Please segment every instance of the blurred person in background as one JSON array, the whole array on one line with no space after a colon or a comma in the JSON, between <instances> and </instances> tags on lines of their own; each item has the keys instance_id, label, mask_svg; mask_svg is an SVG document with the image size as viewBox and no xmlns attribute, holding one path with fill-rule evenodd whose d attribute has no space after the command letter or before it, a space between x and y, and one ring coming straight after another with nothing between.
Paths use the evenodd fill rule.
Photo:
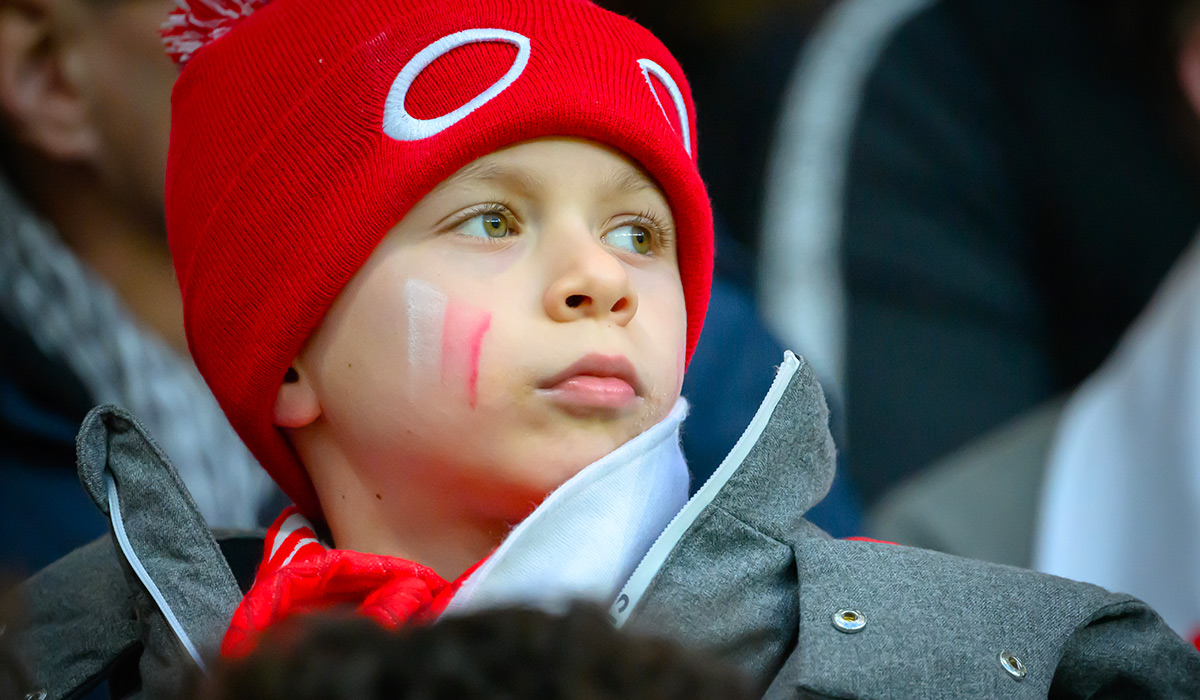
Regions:
<instances>
[{"instance_id":1,"label":"blurred person in background","mask_svg":"<svg viewBox=\"0 0 1200 700\"><path fill-rule=\"evenodd\" d=\"M873 534L924 547L1026 567L1129 592L1150 602L1176 631L1200 645L1200 238L1196 238L1143 312L1102 367L1066 400L1053 400L938 463L885 498L875 507L868 525ZM1196 113L1200 115L1200 1L1178 0L1170 43L1176 50L1179 84Z\"/></svg>"},{"instance_id":2,"label":"blurred person in background","mask_svg":"<svg viewBox=\"0 0 1200 700\"><path fill-rule=\"evenodd\" d=\"M154 427L165 451L173 458L198 505L212 526L243 527L257 525L259 508L275 489L233 432L187 355L179 293L167 247L163 209L163 188L169 124L169 95L178 70L162 51L157 29L171 4L168 0L0 0L0 484L1 569L30 573L108 530L80 487L75 471L75 433L86 411L100 402L124 405Z\"/></svg>"},{"instance_id":3,"label":"blurred person in background","mask_svg":"<svg viewBox=\"0 0 1200 700\"><path fill-rule=\"evenodd\" d=\"M845 408L846 466L868 505L905 477L998 424L1070 389L1098 366L1191 238L1200 214L1195 147L1196 133L1175 84L1170 40L1179 3L1124 0L846 0L832 9L812 39L789 88L767 183L759 291L769 323L791 345L804 348Z\"/></svg>"},{"instance_id":4,"label":"blurred person in background","mask_svg":"<svg viewBox=\"0 0 1200 700\"><path fill-rule=\"evenodd\" d=\"M200 682L196 700L392 700L446 698L461 700L739 700L752 698L750 683L732 667L666 640L640 637L615 630L603 612L578 605L561 616L528 609L506 608L446 619L434 625L390 632L362 618L298 617L269 632L250 656L240 660L220 660L212 676Z\"/></svg>"}]
</instances>

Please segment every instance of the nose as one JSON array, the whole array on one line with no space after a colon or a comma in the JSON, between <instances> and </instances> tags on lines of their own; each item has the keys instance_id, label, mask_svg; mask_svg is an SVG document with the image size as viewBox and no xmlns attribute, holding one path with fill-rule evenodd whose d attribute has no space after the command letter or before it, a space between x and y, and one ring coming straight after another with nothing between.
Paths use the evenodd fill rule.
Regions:
<instances>
[{"instance_id":1,"label":"nose","mask_svg":"<svg viewBox=\"0 0 1200 700\"><path fill-rule=\"evenodd\" d=\"M589 232L582 231L572 235L562 235L549 253L557 263L551 268L555 271L544 295L543 302L548 315L556 321L565 322L589 318L606 318L621 326L627 325L636 313L638 300L624 264Z\"/></svg>"}]
</instances>

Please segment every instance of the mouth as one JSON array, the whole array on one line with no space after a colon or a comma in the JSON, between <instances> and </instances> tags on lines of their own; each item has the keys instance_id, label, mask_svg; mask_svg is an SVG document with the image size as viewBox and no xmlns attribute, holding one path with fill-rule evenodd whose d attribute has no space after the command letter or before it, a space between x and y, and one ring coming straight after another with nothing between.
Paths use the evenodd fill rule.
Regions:
<instances>
[{"instance_id":1,"label":"mouth","mask_svg":"<svg viewBox=\"0 0 1200 700\"><path fill-rule=\"evenodd\" d=\"M538 388L553 400L567 408L588 411L597 410L610 411L628 408L644 395L644 387L632 363L625 356L613 355L589 354L566 368L539 383Z\"/></svg>"}]
</instances>

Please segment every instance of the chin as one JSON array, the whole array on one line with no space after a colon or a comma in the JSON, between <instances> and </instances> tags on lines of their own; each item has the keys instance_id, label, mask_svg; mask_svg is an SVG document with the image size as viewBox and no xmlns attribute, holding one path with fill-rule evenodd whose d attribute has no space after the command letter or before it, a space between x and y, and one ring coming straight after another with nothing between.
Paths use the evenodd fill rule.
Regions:
<instances>
[{"instance_id":1,"label":"chin","mask_svg":"<svg viewBox=\"0 0 1200 700\"><path fill-rule=\"evenodd\" d=\"M473 444L478 454L490 454L491 458L475 468L493 474L517 489L548 494L592 464L606 456L662 419L671 410L669 406L656 406L657 415L648 415L644 412L615 421L583 420L556 412L557 417L535 427L511 424L503 431L489 433Z\"/></svg>"},{"instance_id":2,"label":"chin","mask_svg":"<svg viewBox=\"0 0 1200 700\"><path fill-rule=\"evenodd\" d=\"M597 439L594 435L589 438L565 438L560 440L560 450L548 449L539 451L540 457L533 463L537 464L538 480L541 486L553 490L564 483L589 466L607 455L625 442L608 439Z\"/></svg>"}]
</instances>

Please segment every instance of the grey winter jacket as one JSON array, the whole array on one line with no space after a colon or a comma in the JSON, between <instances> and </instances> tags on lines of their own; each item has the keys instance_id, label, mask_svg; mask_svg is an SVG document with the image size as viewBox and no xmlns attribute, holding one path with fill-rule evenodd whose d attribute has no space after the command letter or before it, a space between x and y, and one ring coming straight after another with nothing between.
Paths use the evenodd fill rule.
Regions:
<instances>
[{"instance_id":1,"label":"grey winter jacket","mask_svg":"<svg viewBox=\"0 0 1200 700\"><path fill-rule=\"evenodd\" d=\"M1153 611L1132 597L1036 573L883 543L833 540L803 519L805 511L824 495L832 478L834 453L823 395L807 364L789 353L763 406L726 461L658 539L612 606L615 623L710 650L732 661L760 682L766 698L1200 698L1200 654L1166 627ZM129 415L109 406L92 411L79 436L80 471L85 487L113 524L112 538L84 547L33 578L25 586L31 623L20 649L49 699L69 698L122 665L136 664L145 697L170 696L188 669L216 649L242 593L225 556L163 454Z\"/></svg>"}]
</instances>

